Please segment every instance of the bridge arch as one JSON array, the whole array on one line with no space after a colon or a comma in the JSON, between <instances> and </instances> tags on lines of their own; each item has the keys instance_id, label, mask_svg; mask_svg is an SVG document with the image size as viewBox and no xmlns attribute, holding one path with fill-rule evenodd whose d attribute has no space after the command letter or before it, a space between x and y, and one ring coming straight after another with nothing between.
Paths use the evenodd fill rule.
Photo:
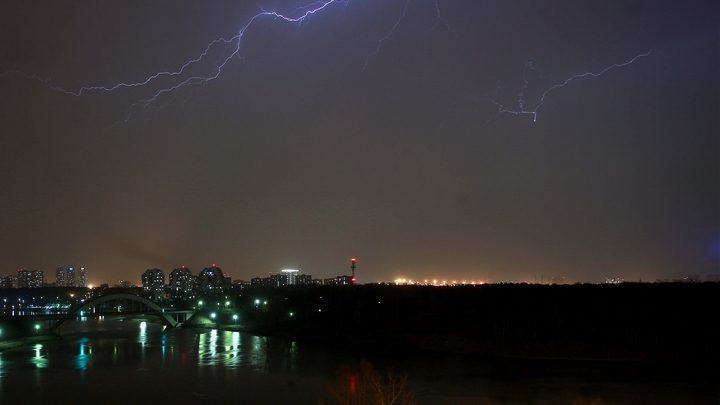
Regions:
<instances>
[{"instance_id":1,"label":"bridge arch","mask_svg":"<svg viewBox=\"0 0 720 405\"><path fill-rule=\"evenodd\" d=\"M163 309L156 304L149 300L132 294L110 294L98 297L85 302L79 307L69 312L68 315L73 315L75 316L59 321L55 328L56 332L58 332L62 329L62 325L74 320L81 312L95 313L95 309L100 305L106 302L113 301L129 301L133 303L139 303L142 309L143 305L147 307L149 311L158 315L164 322L170 326L175 327L178 323L173 317L168 314L164 313ZM123 312L115 312L119 313Z\"/></svg>"}]
</instances>

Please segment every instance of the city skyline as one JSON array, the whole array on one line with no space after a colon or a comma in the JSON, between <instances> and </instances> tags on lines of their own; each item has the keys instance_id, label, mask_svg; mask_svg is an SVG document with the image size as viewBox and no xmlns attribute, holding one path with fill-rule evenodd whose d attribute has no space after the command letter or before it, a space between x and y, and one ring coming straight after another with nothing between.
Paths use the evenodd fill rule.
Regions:
<instances>
[{"instance_id":1,"label":"city skyline","mask_svg":"<svg viewBox=\"0 0 720 405\"><path fill-rule=\"evenodd\" d=\"M720 121L720 59L716 2L614 2L599 4L417 1L241 2L215 1L201 6L164 1L114 4L46 1L0 4L0 23L5 28L0 47L0 249L2 276L23 268L44 270L46 277L61 263L82 263L88 268L91 285L137 279L144 269L203 268L216 262L234 278L245 279L279 269L298 269L329 278L347 270L347 259L358 256L358 282L424 279L530 280L562 276L569 282L602 282L607 277L631 280L680 279L689 275L713 275L720 266Z\"/></svg>"},{"instance_id":2,"label":"city skyline","mask_svg":"<svg viewBox=\"0 0 720 405\"><path fill-rule=\"evenodd\" d=\"M650 278L628 279L619 274L607 274L595 280L579 280L567 277L561 274L535 274L528 278L506 278L494 279L477 274L467 277L455 277L451 274L446 274L434 277L417 277L402 275L386 279L365 280L359 279L360 284L384 283L430 285L471 285L489 283L515 282L537 284L603 283L640 282L654 282L689 281L693 282L712 281L717 281L720 276L720 272L704 274L690 273L672 278ZM115 280L103 280L98 276L92 279L84 265L78 268L78 277L74 285L67 285L59 282L58 271L63 270L63 275L67 274L65 268L59 267L51 274L39 269L32 269L49 275L43 284L58 286L85 286L96 287L105 284L111 286L122 286L127 283L131 286L144 286L145 273L158 270L168 278L168 287L172 284L170 278L171 274L181 270L191 275L193 271L191 266L174 266L171 270L154 267L143 270L138 270L136 280L132 278ZM298 269L279 269L234 277L232 270L224 269L222 273L233 281L239 280L249 283L253 279L269 275L276 275L288 272L297 272L301 275L308 275L306 271ZM333 270L317 275L316 279L333 279L343 275L348 277L355 270L350 266L356 264L354 258L346 269L340 269L331 274ZM215 268L222 268L213 262L210 266L202 266L203 270ZM12 274L0 272L0 279ZM27 271L27 267L16 271ZM198 270L193 277L202 271ZM362 276L362 269L358 275Z\"/></svg>"}]
</instances>

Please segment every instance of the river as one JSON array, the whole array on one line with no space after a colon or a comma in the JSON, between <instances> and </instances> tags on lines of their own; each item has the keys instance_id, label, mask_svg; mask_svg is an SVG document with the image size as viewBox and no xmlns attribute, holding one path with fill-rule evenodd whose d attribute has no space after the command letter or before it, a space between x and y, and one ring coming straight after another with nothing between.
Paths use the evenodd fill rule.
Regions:
<instances>
[{"instance_id":1,"label":"river","mask_svg":"<svg viewBox=\"0 0 720 405\"><path fill-rule=\"evenodd\" d=\"M325 389L328 382L334 380L343 365L356 365L365 357L378 369L392 368L397 374L407 374L418 405L459 404L469 405L550 404L589 404L600 398L604 404L718 404L717 369L708 375L704 372L676 367L658 367L652 364L625 362L576 362L512 359L492 360L445 354L373 353L358 353L352 350L297 342L282 338L268 338L246 333L204 329L166 328L158 323L110 320L99 318L75 323L65 330L61 340L45 342L0 353L0 404L48 404L52 403L95 404L147 404L151 403L182 404L232 403L245 404L318 404L320 400L333 404Z\"/></svg>"}]
</instances>

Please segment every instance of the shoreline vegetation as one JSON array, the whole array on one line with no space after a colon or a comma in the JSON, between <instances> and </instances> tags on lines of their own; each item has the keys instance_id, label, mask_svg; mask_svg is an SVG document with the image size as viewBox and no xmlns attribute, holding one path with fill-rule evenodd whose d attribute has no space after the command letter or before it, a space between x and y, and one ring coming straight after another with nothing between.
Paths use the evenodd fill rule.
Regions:
<instances>
[{"instance_id":1,"label":"shoreline vegetation","mask_svg":"<svg viewBox=\"0 0 720 405\"><path fill-rule=\"evenodd\" d=\"M210 311L200 311L184 325L242 331L267 336L277 336L314 343L350 347L371 352L394 351L447 353L475 356L547 360L675 362L713 363L719 360L720 325L713 314L714 302L720 294L720 283L688 284L628 284L621 285L497 285L447 288L374 285L325 287L317 286L251 289L235 301L236 309L216 311L216 318L210 319ZM231 314L239 314L239 320L232 321Z\"/></svg>"}]
</instances>

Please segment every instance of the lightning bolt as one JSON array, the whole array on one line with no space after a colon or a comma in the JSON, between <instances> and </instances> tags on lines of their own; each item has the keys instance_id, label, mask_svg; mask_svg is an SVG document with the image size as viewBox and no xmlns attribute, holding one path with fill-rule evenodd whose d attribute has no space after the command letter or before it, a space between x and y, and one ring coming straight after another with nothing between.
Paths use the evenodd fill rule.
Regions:
<instances>
[{"instance_id":1,"label":"lightning bolt","mask_svg":"<svg viewBox=\"0 0 720 405\"><path fill-rule=\"evenodd\" d=\"M650 55L651 51L637 55L628 61L611 65L603 69L599 72L587 72L571 76L561 83L553 85L544 91L539 99L535 102L528 102L526 92L531 80L527 78L528 71L539 69L533 59L527 59L525 63L525 70L523 74L523 79L524 83L521 87L518 95L517 108L510 108L506 107L499 101L497 101L497 93L495 99L486 99L497 107L497 113L486 122L485 125L498 115L507 113L517 115L532 115L533 122L537 122L539 108L543 105L548 94L557 89L564 87L574 80L590 76L593 77L598 77L612 69L627 66L639 59ZM540 71L539 78L546 78Z\"/></svg>"},{"instance_id":2,"label":"lightning bolt","mask_svg":"<svg viewBox=\"0 0 720 405\"><path fill-rule=\"evenodd\" d=\"M65 89L55 85L50 78L46 78L16 70L9 70L0 74L0 76L7 76L11 74L21 75L27 79L37 80L54 90L78 97L92 91L111 92L125 88L138 88L146 86L162 78L177 78L176 83L162 88L147 98L136 102L130 106L124 119L113 125L129 122L136 111L154 105L156 109L156 114L163 108L171 103L177 96L179 90L193 86L203 86L209 82L218 78L231 60L240 57L242 43L245 35L248 31L257 21L268 18L294 24L301 25L315 15L329 8L336 3L342 6L343 14L350 0L320 0L306 6L295 9L293 15L288 15L260 8L259 12L251 17L240 29L237 34L230 38L221 38L211 41L197 58L191 59L174 71L161 71L154 74L141 81L115 84L111 86L84 86L75 91ZM186 75L191 66L205 62L217 46L222 46L226 47L210 72L204 75ZM401 15L386 35L379 40L373 52L368 55L361 70L365 70L371 58L379 52L384 42L392 35L405 16L411 0L405 0L405 4ZM439 15L439 8L436 2L436 7Z\"/></svg>"},{"instance_id":3,"label":"lightning bolt","mask_svg":"<svg viewBox=\"0 0 720 405\"><path fill-rule=\"evenodd\" d=\"M392 35L399 24L405 18L410 0L406 0L401 17L397 20L391 29L389 33L380 39L377 43L376 50L369 54L363 67L363 72L367 68L370 58L379 52L384 42Z\"/></svg>"},{"instance_id":4,"label":"lightning bolt","mask_svg":"<svg viewBox=\"0 0 720 405\"><path fill-rule=\"evenodd\" d=\"M193 87L201 87L218 78L227 67L228 63L235 58L240 58L243 41L246 33L259 21L263 19L279 20L299 27L313 16L327 10L337 3L341 8L343 14L350 0L319 0L297 9L290 15L263 9L248 19L235 36L228 38L219 38L210 42L199 56L186 62L176 70L156 72L142 81L121 83L110 86L83 86L74 91L56 86L50 78L46 78L16 70L9 70L0 74L2 76L17 74L29 79L37 80L54 90L78 97L90 92L111 92L122 89L146 87L162 78L175 78L175 83L159 89L146 98L130 105L123 120L112 125L127 123L143 109L154 109L156 116L164 108L175 101L181 89ZM485 125L495 117L502 114L529 115L537 122L539 110L544 103L548 94L567 85L574 80L589 76L598 77L610 70L632 64L638 59L651 55L650 51L638 55L626 62L611 65L598 72L588 72L572 76L561 83L553 85L545 90L539 98L530 100L528 87L533 80L528 77L529 74L540 70L532 59L526 60L523 76L523 83L518 94L517 100L512 107L498 100L497 92L494 98L479 99L473 96L465 97L478 102L483 101L492 103L497 109L497 113L488 120ZM362 72L366 69L372 58L380 52L384 44L395 32L406 16L411 0L404 0L401 14L384 36L375 42L374 50L368 54L362 67ZM212 69L206 74L189 74L190 67L204 63L211 58L216 58ZM433 0L437 13L437 20L433 29L441 23L449 24L440 16L440 8L437 0ZM539 79L546 79L540 71ZM224 47L218 52L218 47Z\"/></svg>"}]
</instances>

